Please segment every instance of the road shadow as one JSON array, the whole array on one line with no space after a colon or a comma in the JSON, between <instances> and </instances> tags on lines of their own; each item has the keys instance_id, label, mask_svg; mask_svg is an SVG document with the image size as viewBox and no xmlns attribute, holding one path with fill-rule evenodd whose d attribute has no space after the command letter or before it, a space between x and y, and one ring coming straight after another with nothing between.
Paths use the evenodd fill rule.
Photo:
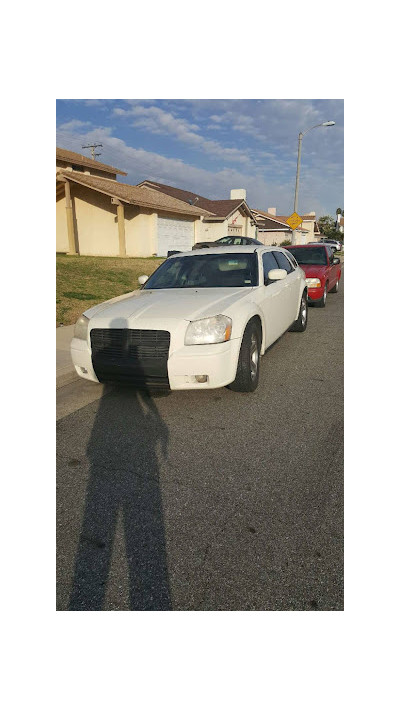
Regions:
<instances>
[{"instance_id":1,"label":"road shadow","mask_svg":"<svg viewBox=\"0 0 400 711\"><path fill-rule=\"evenodd\" d=\"M83 521L76 555L74 575L68 610L83 610L126 609L126 590L119 592L117 583L110 579L110 568L117 535L117 521L122 518L124 545L127 561L117 561L118 568L128 569L130 610L171 610L162 503L159 481L159 456L167 458L168 430L159 413L155 401L156 394L144 386L140 389L106 383L87 447L87 455L90 461L90 472L84 508ZM110 325L115 328L127 328L122 319L117 319ZM113 601L111 608L105 606L108 587Z\"/></svg>"}]
</instances>

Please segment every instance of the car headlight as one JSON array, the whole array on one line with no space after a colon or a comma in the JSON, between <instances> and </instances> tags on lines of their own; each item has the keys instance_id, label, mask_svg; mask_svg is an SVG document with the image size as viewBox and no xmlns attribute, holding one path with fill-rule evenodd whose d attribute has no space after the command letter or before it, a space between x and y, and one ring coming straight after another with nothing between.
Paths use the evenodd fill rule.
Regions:
<instances>
[{"instance_id":1,"label":"car headlight","mask_svg":"<svg viewBox=\"0 0 400 711\"><path fill-rule=\"evenodd\" d=\"M230 339L232 328L232 321L229 317L222 315L212 317L190 322L187 328L185 338L185 345L211 344L224 342Z\"/></svg>"},{"instance_id":2,"label":"car headlight","mask_svg":"<svg viewBox=\"0 0 400 711\"><path fill-rule=\"evenodd\" d=\"M305 280L308 287L313 288L321 287L321 283L320 279L316 278L306 278L306 280Z\"/></svg>"},{"instance_id":3,"label":"car headlight","mask_svg":"<svg viewBox=\"0 0 400 711\"><path fill-rule=\"evenodd\" d=\"M86 316L82 315L78 319L75 325L74 333L74 337L83 340L87 340L87 337L89 320Z\"/></svg>"}]
</instances>

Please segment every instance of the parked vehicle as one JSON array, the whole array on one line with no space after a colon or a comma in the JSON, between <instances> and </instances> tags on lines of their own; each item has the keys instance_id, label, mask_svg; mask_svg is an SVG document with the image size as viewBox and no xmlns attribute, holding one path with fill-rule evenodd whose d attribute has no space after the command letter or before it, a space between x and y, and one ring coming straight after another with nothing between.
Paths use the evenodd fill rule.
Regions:
<instances>
[{"instance_id":1,"label":"parked vehicle","mask_svg":"<svg viewBox=\"0 0 400 711\"><path fill-rule=\"evenodd\" d=\"M342 243L338 240L333 239L329 238L321 238L319 243L323 243L328 245L334 247L335 250L340 251L341 251L342 247Z\"/></svg>"},{"instance_id":2,"label":"parked vehicle","mask_svg":"<svg viewBox=\"0 0 400 711\"><path fill-rule=\"evenodd\" d=\"M324 244L309 244L303 245L298 245L285 247L294 257L305 273L308 290L308 301L316 306L323 308L326 304L327 296L327 292L337 293L341 276L341 266L340 259L335 257L330 245Z\"/></svg>"},{"instance_id":3,"label":"parked vehicle","mask_svg":"<svg viewBox=\"0 0 400 711\"><path fill-rule=\"evenodd\" d=\"M230 386L234 391L253 392L258 385L260 357L270 345L287 330L304 332L307 325L307 288L304 271L295 262L289 253L278 247L227 247L176 254L165 260L152 275L139 277L142 289L120 296L88 309L77 321L71 347L72 360L79 376L95 382L115 381L130 384L168 387L173 390Z\"/></svg>"},{"instance_id":4,"label":"parked vehicle","mask_svg":"<svg viewBox=\"0 0 400 711\"><path fill-rule=\"evenodd\" d=\"M262 245L263 243L253 238L229 235L221 238L215 241L205 241L196 243L192 248L193 250L197 249L214 247L225 246L233 246L258 245Z\"/></svg>"}]
</instances>

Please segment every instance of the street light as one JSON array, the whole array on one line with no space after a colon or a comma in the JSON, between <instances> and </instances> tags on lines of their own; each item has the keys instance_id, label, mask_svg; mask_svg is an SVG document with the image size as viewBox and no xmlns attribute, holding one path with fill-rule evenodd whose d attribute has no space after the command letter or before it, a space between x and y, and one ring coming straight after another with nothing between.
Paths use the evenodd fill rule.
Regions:
<instances>
[{"instance_id":1,"label":"street light","mask_svg":"<svg viewBox=\"0 0 400 711\"><path fill-rule=\"evenodd\" d=\"M298 145L297 170L296 175L295 195L294 200L294 212L297 212L298 202L298 192L299 176L300 168L301 148L303 136L313 129L321 126L326 127L335 125L335 121L327 121L316 125L310 128L303 132L299 132ZM296 230L293 230L291 243L296 245Z\"/></svg>"}]
</instances>

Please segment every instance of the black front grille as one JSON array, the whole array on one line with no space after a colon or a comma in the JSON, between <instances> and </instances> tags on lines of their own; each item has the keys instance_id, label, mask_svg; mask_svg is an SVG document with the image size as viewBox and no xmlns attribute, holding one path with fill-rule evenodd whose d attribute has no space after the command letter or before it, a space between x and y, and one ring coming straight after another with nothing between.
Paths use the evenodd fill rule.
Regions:
<instances>
[{"instance_id":1,"label":"black front grille","mask_svg":"<svg viewBox=\"0 0 400 711\"><path fill-rule=\"evenodd\" d=\"M167 365L170 341L170 333L166 331L138 329L95 329L91 330L92 363L97 377L101 382L113 381L137 384L168 385Z\"/></svg>"}]
</instances>

